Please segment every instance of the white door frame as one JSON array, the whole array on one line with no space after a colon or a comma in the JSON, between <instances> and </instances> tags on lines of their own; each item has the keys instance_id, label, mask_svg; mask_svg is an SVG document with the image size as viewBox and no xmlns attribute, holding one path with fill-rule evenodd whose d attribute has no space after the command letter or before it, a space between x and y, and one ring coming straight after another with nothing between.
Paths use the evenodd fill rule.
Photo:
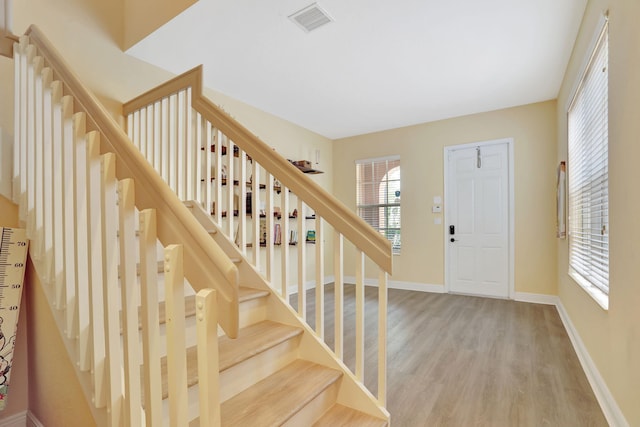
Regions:
<instances>
[{"instance_id":1,"label":"white door frame","mask_svg":"<svg viewBox=\"0 0 640 427\"><path fill-rule=\"evenodd\" d=\"M447 205L448 183L449 170L448 161L449 153L456 150L494 145L503 144L507 144L508 156L508 212L507 217L509 222L508 227L508 283L508 299L514 299L515 295L515 235L514 228L515 220L514 149L514 142L513 138L503 138L501 139L491 140L448 146L444 146L444 213L445 223L443 228L444 244L444 289L446 293L450 292L449 262L450 258L450 249L448 231L448 226L449 222Z\"/></svg>"}]
</instances>

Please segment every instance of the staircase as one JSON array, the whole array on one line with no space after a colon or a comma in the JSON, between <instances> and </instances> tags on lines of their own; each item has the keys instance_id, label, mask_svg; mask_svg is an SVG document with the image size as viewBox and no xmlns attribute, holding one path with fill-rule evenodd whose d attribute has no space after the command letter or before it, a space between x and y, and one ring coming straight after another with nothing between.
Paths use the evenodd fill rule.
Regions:
<instances>
[{"instance_id":1,"label":"staircase","mask_svg":"<svg viewBox=\"0 0 640 427\"><path fill-rule=\"evenodd\" d=\"M127 104L130 140L79 80L37 27L32 27L13 47L15 66L15 117L14 198L31 242L30 254L80 382L98 426L389 426L389 415L384 407L386 371L386 275L391 266L390 245L292 165L201 96L201 71L195 70ZM286 215L289 211L288 197L296 197L298 213L313 212L316 236L313 258L307 258L304 241L297 245L298 310L288 305L291 279L289 244L276 245L274 200L278 198ZM379 268L377 399L364 386L364 300L365 256ZM344 239L353 244L357 258L357 332L355 375L342 360L344 350L342 296ZM325 252L332 253L336 293L334 349L324 344L324 314ZM314 268L316 304L316 330L306 324L306 274ZM260 206L264 204L265 239L261 240ZM289 229L288 217L280 225L286 240ZM300 237L307 231L301 218L296 225ZM247 178L247 162L251 163L251 180ZM333 227L333 233L323 233L324 227ZM248 213L245 200L253 201Z\"/></svg>"}]
</instances>

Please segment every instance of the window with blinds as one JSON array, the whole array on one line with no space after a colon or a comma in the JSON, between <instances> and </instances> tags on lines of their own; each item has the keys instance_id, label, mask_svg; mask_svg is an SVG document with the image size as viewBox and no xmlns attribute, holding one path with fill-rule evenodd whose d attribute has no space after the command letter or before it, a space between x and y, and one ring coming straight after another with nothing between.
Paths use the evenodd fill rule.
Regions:
<instances>
[{"instance_id":1,"label":"window with blinds","mask_svg":"<svg viewBox=\"0 0 640 427\"><path fill-rule=\"evenodd\" d=\"M399 156L356 161L356 172L357 176L356 191L357 214L375 229L385 236L392 244L393 254L399 254L401 247L401 173Z\"/></svg>"},{"instance_id":2,"label":"window with blinds","mask_svg":"<svg viewBox=\"0 0 640 427\"><path fill-rule=\"evenodd\" d=\"M608 203L608 26L605 22L583 76L577 88L568 110L568 154L569 260L571 274L584 286L594 286L605 294L609 293L609 226Z\"/></svg>"}]
</instances>

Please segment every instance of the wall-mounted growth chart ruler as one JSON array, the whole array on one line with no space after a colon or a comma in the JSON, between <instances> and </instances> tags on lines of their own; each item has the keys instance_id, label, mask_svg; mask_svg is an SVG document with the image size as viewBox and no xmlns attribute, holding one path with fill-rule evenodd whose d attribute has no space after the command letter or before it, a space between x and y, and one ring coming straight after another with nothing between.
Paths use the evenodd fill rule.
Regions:
<instances>
[{"instance_id":1,"label":"wall-mounted growth chart ruler","mask_svg":"<svg viewBox=\"0 0 640 427\"><path fill-rule=\"evenodd\" d=\"M26 230L13 228L0 227L1 236L0 245L0 410L5 409L16 337L17 324L23 287L24 275L28 246L28 242L26 238Z\"/></svg>"}]
</instances>

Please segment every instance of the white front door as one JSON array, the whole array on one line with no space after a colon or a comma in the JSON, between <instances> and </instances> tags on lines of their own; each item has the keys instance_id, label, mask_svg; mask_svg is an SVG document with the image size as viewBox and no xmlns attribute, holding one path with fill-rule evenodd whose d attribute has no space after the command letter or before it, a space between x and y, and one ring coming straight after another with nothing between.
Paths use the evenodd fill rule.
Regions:
<instances>
[{"instance_id":1,"label":"white front door","mask_svg":"<svg viewBox=\"0 0 640 427\"><path fill-rule=\"evenodd\" d=\"M510 258L509 254L510 232L509 145L506 141L491 144L467 145L460 148L452 147L446 150L447 169L445 202L446 214L446 252L447 283L449 292L499 297L509 297Z\"/></svg>"}]
</instances>

